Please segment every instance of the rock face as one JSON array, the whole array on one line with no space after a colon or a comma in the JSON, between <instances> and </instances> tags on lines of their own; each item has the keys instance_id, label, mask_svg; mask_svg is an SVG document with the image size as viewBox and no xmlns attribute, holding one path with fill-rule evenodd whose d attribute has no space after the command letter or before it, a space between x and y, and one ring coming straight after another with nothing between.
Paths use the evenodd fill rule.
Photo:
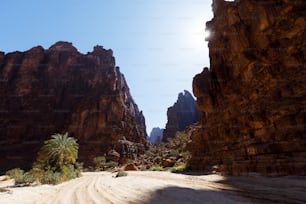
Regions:
<instances>
[{"instance_id":1,"label":"rock face","mask_svg":"<svg viewBox=\"0 0 306 204\"><path fill-rule=\"evenodd\" d=\"M148 138L151 143L153 144L157 144L161 143L161 141L163 137L163 131L165 130L158 127L156 127L152 129L150 134L149 138Z\"/></svg>"},{"instance_id":2,"label":"rock face","mask_svg":"<svg viewBox=\"0 0 306 204\"><path fill-rule=\"evenodd\" d=\"M202 113L201 119L197 127L193 128L191 135L192 140L188 148L192 153L192 158L189 164L193 170L210 170L226 171L235 174L250 172L258 172L264 174L306 174L306 69L305 65L306 53L306 1L302 0L291 1L285 0L271 1L249 0L229 2L221 0L215 0L213 4L214 18L206 24L211 33L209 40L210 60L211 64L210 71L207 67L199 74L194 77L193 86L193 91L197 99L197 106Z\"/></svg>"},{"instance_id":3,"label":"rock face","mask_svg":"<svg viewBox=\"0 0 306 204\"><path fill-rule=\"evenodd\" d=\"M80 145L79 158L87 164L96 156L100 156L112 149L123 139L142 145L146 144L146 130L144 117L133 100L124 77L115 65L115 59L111 50L106 50L99 46L94 47L93 51L83 55L70 43L64 42L58 42L46 50L39 46L24 52L0 53L0 93L1 97L0 104L0 165L2 170L14 167L29 167L35 158L37 150L41 147L43 141L49 138L51 134L68 132L70 136L76 137Z\"/></svg>"},{"instance_id":4,"label":"rock face","mask_svg":"<svg viewBox=\"0 0 306 204\"><path fill-rule=\"evenodd\" d=\"M199 117L199 112L197 109L195 101L193 97L189 92L185 90L184 93L179 93L178 98L174 105L173 106L168 108L167 115L167 122L163 135L163 137L162 141L166 142L168 138L174 138L177 131L182 131L188 126L198 121Z\"/></svg>"}]
</instances>

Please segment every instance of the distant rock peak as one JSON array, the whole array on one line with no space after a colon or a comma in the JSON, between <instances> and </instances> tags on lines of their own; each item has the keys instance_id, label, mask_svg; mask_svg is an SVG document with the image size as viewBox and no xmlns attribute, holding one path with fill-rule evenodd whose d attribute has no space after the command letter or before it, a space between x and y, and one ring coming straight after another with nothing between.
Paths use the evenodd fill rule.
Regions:
<instances>
[{"instance_id":1,"label":"distant rock peak","mask_svg":"<svg viewBox=\"0 0 306 204\"><path fill-rule=\"evenodd\" d=\"M154 144L160 144L162 140L163 136L163 133L164 129L157 127L153 127L155 128L152 128L149 138L148 138L151 143Z\"/></svg>"},{"instance_id":2,"label":"distant rock peak","mask_svg":"<svg viewBox=\"0 0 306 204\"><path fill-rule=\"evenodd\" d=\"M71 42L61 41L59 41L57 42L51 46L50 47L48 50L51 51L66 52L78 52L78 51L73 45Z\"/></svg>"},{"instance_id":3,"label":"distant rock peak","mask_svg":"<svg viewBox=\"0 0 306 204\"><path fill-rule=\"evenodd\" d=\"M181 131L183 130L194 123L198 121L199 117L199 113L196 106L195 100L192 95L191 93L186 90L184 90L184 91L178 94L178 98L174 105L168 108L167 113L167 123L164 131L163 132L163 141L167 141L168 138L174 138L177 131Z\"/></svg>"}]
</instances>

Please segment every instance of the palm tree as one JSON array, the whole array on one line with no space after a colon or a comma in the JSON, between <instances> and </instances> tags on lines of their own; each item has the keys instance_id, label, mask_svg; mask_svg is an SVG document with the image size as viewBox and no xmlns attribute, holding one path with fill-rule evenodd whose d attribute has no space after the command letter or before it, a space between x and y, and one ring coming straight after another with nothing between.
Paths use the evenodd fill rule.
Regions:
<instances>
[{"instance_id":1,"label":"palm tree","mask_svg":"<svg viewBox=\"0 0 306 204\"><path fill-rule=\"evenodd\" d=\"M68 133L63 134L56 134L52 135L50 139L44 142L44 146L39 151L37 159L38 163L42 164L45 166L50 166L59 169L64 165L71 164L75 164L78 154L78 145L76 141L77 140L72 137L68 137Z\"/></svg>"}]
</instances>

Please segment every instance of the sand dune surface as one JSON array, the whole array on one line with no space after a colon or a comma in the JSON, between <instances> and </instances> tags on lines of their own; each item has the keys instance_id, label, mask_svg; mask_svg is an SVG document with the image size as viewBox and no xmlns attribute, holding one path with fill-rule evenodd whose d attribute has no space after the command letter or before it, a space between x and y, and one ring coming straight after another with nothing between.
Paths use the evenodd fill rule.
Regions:
<instances>
[{"instance_id":1,"label":"sand dune surface","mask_svg":"<svg viewBox=\"0 0 306 204\"><path fill-rule=\"evenodd\" d=\"M9 187L10 192L4 192L0 193L0 204L91 204L133 204L177 204L228 203L306 203L306 198L305 194L306 186L306 179L303 177L291 177L269 178L258 176L229 177L218 175L192 175L176 174L168 172L152 172L148 171L140 172L136 172L129 171L128 176L115 178L115 173L103 172L94 172L83 173L82 177L55 186L49 185L43 185L31 187ZM0 182L0 187L4 187L12 183L10 181Z\"/></svg>"}]
</instances>

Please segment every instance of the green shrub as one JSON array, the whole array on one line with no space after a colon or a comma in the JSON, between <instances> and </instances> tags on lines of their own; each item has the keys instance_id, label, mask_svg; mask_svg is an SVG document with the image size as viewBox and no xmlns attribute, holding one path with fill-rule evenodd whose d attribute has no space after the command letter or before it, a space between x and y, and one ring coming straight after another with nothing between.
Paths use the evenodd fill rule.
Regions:
<instances>
[{"instance_id":1,"label":"green shrub","mask_svg":"<svg viewBox=\"0 0 306 204\"><path fill-rule=\"evenodd\" d=\"M171 168L170 167L170 171L174 173L177 172L183 172L187 170L187 166L184 164L182 165L175 166Z\"/></svg>"},{"instance_id":2,"label":"green shrub","mask_svg":"<svg viewBox=\"0 0 306 204\"><path fill-rule=\"evenodd\" d=\"M25 172L21 169L20 168L17 168L10 170L6 172L6 176L7 175L15 180L15 185L24 184L30 184L36 181L36 179L34 175L33 175L31 171L29 172Z\"/></svg>"},{"instance_id":3,"label":"green shrub","mask_svg":"<svg viewBox=\"0 0 306 204\"><path fill-rule=\"evenodd\" d=\"M118 162L110 161L106 163L105 162L105 167L109 168L113 168L118 166Z\"/></svg>"},{"instance_id":4,"label":"green shrub","mask_svg":"<svg viewBox=\"0 0 306 204\"><path fill-rule=\"evenodd\" d=\"M154 153L149 150L147 151L146 151L144 155L147 157L155 156L154 155Z\"/></svg>"},{"instance_id":5,"label":"green shrub","mask_svg":"<svg viewBox=\"0 0 306 204\"><path fill-rule=\"evenodd\" d=\"M179 143L183 143L188 140L188 138L185 132L178 132L180 131L176 132L175 140L176 139L177 139Z\"/></svg>"},{"instance_id":6,"label":"green shrub","mask_svg":"<svg viewBox=\"0 0 306 204\"><path fill-rule=\"evenodd\" d=\"M63 181L64 181L76 178L80 176L80 172L77 168L76 170L73 165L66 165L62 167L61 172L61 176Z\"/></svg>"},{"instance_id":7,"label":"green shrub","mask_svg":"<svg viewBox=\"0 0 306 204\"><path fill-rule=\"evenodd\" d=\"M170 155L173 157L178 157L179 155L179 151L175 149L173 149L170 151Z\"/></svg>"},{"instance_id":8,"label":"green shrub","mask_svg":"<svg viewBox=\"0 0 306 204\"><path fill-rule=\"evenodd\" d=\"M163 171L164 170L163 167L156 165L154 166L153 166L148 170L153 171Z\"/></svg>"},{"instance_id":9,"label":"green shrub","mask_svg":"<svg viewBox=\"0 0 306 204\"><path fill-rule=\"evenodd\" d=\"M17 185L20 184L25 183L24 180L24 170L23 170L19 168L14 168L16 169L12 169L6 172L6 175L10 176L9 177L14 179L15 180L15 184Z\"/></svg>"},{"instance_id":10,"label":"green shrub","mask_svg":"<svg viewBox=\"0 0 306 204\"><path fill-rule=\"evenodd\" d=\"M75 164L75 168L81 172L82 171L84 167L83 168L84 164L83 162L76 162Z\"/></svg>"},{"instance_id":11,"label":"green shrub","mask_svg":"<svg viewBox=\"0 0 306 204\"><path fill-rule=\"evenodd\" d=\"M18 180L22 180L24 172L25 171L19 168L15 168L13 169L12 169L6 172L6 175L13 179L15 179L15 181Z\"/></svg>"},{"instance_id":12,"label":"green shrub","mask_svg":"<svg viewBox=\"0 0 306 204\"><path fill-rule=\"evenodd\" d=\"M106 158L103 156L100 156L93 158L93 162L94 162L96 168L100 168L104 167L106 162Z\"/></svg>"},{"instance_id":13,"label":"green shrub","mask_svg":"<svg viewBox=\"0 0 306 204\"><path fill-rule=\"evenodd\" d=\"M24 180L20 181L20 183L29 184L33 183L37 180L36 179L32 173L30 172L26 172L25 174L24 172L23 179Z\"/></svg>"},{"instance_id":14,"label":"green shrub","mask_svg":"<svg viewBox=\"0 0 306 204\"><path fill-rule=\"evenodd\" d=\"M116 174L116 178L119 177L127 176L128 174L128 173L124 171L120 171Z\"/></svg>"},{"instance_id":15,"label":"green shrub","mask_svg":"<svg viewBox=\"0 0 306 204\"><path fill-rule=\"evenodd\" d=\"M127 162L127 164L134 164L134 160L132 159L128 159Z\"/></svg>"},{"instance_id":16,"label":"green shrub","mask_svg":"<svg viewBox=\"0 0 306 204\"><path fill-rule=\"evenodd\" d=\"M42 184L52 184L54 185L59 183L62 182L61 174L58 172L48 171L44 171L42 175L40 179L39 179Z\"/></svg>"},{"instance_id":17,"label":"green shrub","mask_svg":"<svg viewBox=\"0 0 306 204\"><path fill-rule=\"evenodd\" d=\"M163 159L159 156L156 156L154 159L154 163L160 164L162 160Z\"/></svg>"}]
</instances>

